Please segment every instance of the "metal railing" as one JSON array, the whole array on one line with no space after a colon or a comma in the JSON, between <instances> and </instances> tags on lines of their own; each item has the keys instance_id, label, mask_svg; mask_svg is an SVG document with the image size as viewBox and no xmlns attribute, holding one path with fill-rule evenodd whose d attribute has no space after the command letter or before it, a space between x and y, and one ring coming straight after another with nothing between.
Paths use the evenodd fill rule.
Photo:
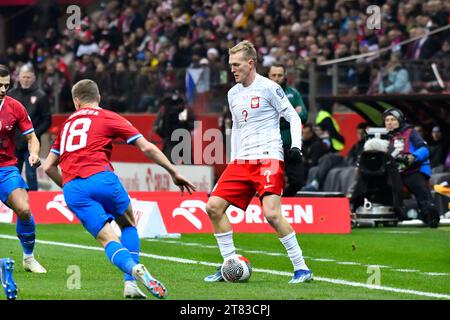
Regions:
<instances>
[{"instance_id":1,"label":"metal railing","mask_svg":"<svg viewBox=\"0 0 450 320\"><path fill-rule=\"evenodd\" d=\"M397 89L402 86L394 86L396 81L400 81L393 74L402 70L411 89L399 93L409 93L413 94L443 92L449 89L450 81L450 59L434 59L432 60L402 60L397 68L390 69L386 61L349 61L331 65L324 65L310 64L291 67L287 70L289 84L299 90L312 116L317 111L316 98L320 96L339 95L357 95L398 94ZM209 89L201 93L196 93L190 102L196 112L205 113L222 113L227 106L227 92L235 83L231 73L225 68L213 70L215 74L220 74L220 79L210 79ZM134 93L131 104L142 104L144 99L151 101L151 105L141 108L139 112L158 112L160 99L166 91L177 89L182 93L186 94L186 69L178 69L175 73L177 77L172 87L159 89L156 94L143 91ZM54 81L54 99L52 109L53 113L67 112L72 110L62 110L60 105L67 105L71 101L62 102L61 88L57 86L60 81ZM392 86L389 93L380 91L380 81L384 88ZM124 112L136 112L134 105L130 105ZM258 69L261 74L266 75Z\"/></svg>"}]
</instances>

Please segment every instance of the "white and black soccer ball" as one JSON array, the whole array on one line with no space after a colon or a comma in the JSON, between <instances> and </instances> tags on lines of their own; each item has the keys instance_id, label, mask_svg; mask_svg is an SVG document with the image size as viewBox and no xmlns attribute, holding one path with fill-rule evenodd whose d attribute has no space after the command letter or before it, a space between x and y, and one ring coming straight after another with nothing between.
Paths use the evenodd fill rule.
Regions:
<instances>
[{"instance_id":1,"label":"white and black soccer ball","mask_svg":"<svg viewBox=\"0 0 450 320\"><path fill-rule=\"evenodd\" d=\"M242 282L247 281L250 277L252 273L252 268L249 259L241 255L236 254L225 259L221 267L221 273L223 278L228 282Z\"/></svg>"}]
</instances>

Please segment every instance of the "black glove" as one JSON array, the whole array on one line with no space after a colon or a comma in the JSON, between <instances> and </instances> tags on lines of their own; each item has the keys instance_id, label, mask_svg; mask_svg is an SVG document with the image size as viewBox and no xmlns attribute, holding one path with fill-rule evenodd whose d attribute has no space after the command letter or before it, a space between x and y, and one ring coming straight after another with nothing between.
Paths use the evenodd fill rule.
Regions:
<instances>
[{"instance_id":1,"label":"black glove","mask_svg":"<svg viewBox=\"0 0 450 320\"><path fill-rule=\"evenodd\" d=\"M302 153L300 149L296 147L294 147L290 149L289 154L289 162L294 163L300 163L302 160Z\"/></svg>"}]
</instances>

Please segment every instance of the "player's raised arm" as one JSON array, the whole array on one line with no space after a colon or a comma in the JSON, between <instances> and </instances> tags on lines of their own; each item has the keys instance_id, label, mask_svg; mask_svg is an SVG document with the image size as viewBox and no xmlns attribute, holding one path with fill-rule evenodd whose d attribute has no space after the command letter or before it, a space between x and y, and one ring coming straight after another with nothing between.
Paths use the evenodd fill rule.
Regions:
<instances>
[{"instance_id":1,"label":"player's raised arm","mask_svg":"<svg viewBox=\"0 0 450 320\"><path fill-rule=\"evenodd\" d=\"M26 134L25 137L27 140L29 153L30 155L28 159L30 165L35 168L39 167L41 164L39 156L40 149L40 145L39 141L36 136L36 135L33 130L33 132Z\"/></svg>"},{"instance_id":2,"label":"player's raised arm","mask_svg":"<svg viewBox=\"0 0 450 320\"><path fill-rule=\"evenodd\" d=\"M195 186L188 180L178 173L176 168L167 158L161 151L160 149L143 137L139 137L134 143L144 153L146 157L166 169L171 176L175 185L177 185L180 189L183 194L184 188L191 194L195 190Z\"/></svg>"},{"instance_id":3,"label":"player's raised arm","mask_svg":"<svg viewBox=\"0 0 450 320\"><path fill-rule=\"evenodd\" d=\"M44 169L45 173L49 176L51 180L55 182L58 186L62 188L62 178L61 173L60 173L58 168L59 160L59 155L58 155L52 151L51 151L47 157L44 163Z\"/></svg>"}]
</instances>

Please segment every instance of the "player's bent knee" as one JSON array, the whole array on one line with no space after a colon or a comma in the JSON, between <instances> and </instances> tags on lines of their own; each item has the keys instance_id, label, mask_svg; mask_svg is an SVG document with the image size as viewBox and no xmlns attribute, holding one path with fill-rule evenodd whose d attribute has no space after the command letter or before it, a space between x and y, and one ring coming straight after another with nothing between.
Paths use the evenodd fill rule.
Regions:
<instances>
[{"instance_id":1,"label":"player's bent knee","mask_svg":"<svg viewBox=\"0 0 450 320\"><path fill-rule=\"evenodd\" d=\"M266 212L264 215L268 223L272 226L277 226L280 222L282 217L280 216L282 215L276 212Z\"/></svg>"},{"instance_id":2,"label":"player's bent knee","mask_svg":"<svg viewBox=\"0 0 450 320\"><path fill-rule=\"evenodd\" d=\"M120 241L118 237L115 233L110 224L111 223L106 223L103 227L98 233L96 237L96 240L105 248L107 244L112 241L118 242Z\"/></svg>"},{"instance_id":3,"label":"player's bent knee","mask_svg":"<svg viewBox=\"0 0 450 320\"><path fill-rule=\"evenodd\" d=\"M212 202L208 202L206 205L206 211L208 215L211 219L214 219L219 217L223 215L223 213L219 206L216 204Z\"/></svg>"},{"instance_id":4,"label":"player's bent knee","mask_svg":"<svg viewBox=\"0 0 450 320\"><path fill-rule=\"evenodd\" d=\"M30 208L23 207L25 208L19 208L15 210L16 213L19 219L23 221L28 221L31 217L31 213Z\"/></svg>"}]
</instances>

